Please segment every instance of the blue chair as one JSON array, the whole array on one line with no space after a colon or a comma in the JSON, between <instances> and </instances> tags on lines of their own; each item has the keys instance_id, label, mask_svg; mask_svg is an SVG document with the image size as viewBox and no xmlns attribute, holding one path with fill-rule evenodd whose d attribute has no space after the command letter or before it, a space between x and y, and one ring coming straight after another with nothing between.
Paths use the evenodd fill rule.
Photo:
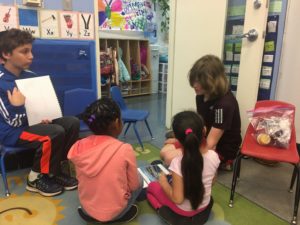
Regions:
<instances>
[{"instance_id":1,"label":"blue chair","mask_svg":"<svg viewBox=\"0 0 300 225\"><path fill-rule=\"evenodd\" d=\"M0 145L0 152L1 156L0 163L2 177L4 185L5 193L6 196L9 196L10 194L9 188L8 185L6 171L5 164L4 160L6 155L9 154L13 154L24 151L31 150L27 148L17 147L5 146L1 144Z\"/></svg>"},{"instance_id":2,"label":"blue chair","mask_svg":"<svg viewBox=\"0 0 300 225\"><path fill-rule=\"evenodd\" d=\"M96 93L92 90L90 89L76 88L74 89L68 90L64 92L64 97L63 112L64 116L78 116L84 111L86 107L97 99ZM87 125L81 120L80 121L80 130L81 132L85 131L89 131L89 129Z\"/></svg>"},{"instance_id":3,"label":"blue chair","mask_svg":"<svg viewBox=\"0 0 300 225\"><path fill-rule=\"evenodd\" d=\"M127 126L124 133L124 138L131 124L133 124L134 131L138 140L138 141L144 151L144 147L139 134L136 127L136 122L140 121L144 121L150 134L153 140L153 136L151 130L147 121L148 115L149 117L149 112L146 110L142 110L128 109L125 102L123 98L119 87L118 86L114 86L110 88L111 97L118 105L120 107L122 120L125 126L126 123L128 125Z\"/></svg>"}]
</instances>

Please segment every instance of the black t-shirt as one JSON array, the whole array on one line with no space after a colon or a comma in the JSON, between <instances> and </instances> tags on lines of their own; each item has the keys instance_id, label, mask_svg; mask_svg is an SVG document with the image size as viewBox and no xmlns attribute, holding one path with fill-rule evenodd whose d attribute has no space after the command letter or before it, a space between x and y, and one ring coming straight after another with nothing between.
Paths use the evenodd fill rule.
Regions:
<instances>
[{"instance_id":1,"label":"black t-shirt","mask_svg":"<svg viewBox=\"0 0 300 225\"><path fill-rule=\"evenodd\" d=\"M223 134L216 146L217 151L226 159L234 159L239 148L241 143L241 122L238 103L236 99L233 95L230 90L227 94L220 98L204 102L204 95L196 95L196 101L197 111L203 118L205 122L207 129L207 135L212 127L224 130Z\"/></svg>"}]
</instances>

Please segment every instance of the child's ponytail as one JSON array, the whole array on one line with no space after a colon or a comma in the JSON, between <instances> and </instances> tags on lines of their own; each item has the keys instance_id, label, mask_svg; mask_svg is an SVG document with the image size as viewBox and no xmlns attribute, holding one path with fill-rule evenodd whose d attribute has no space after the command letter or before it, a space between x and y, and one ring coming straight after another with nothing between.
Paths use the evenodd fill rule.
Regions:
<instances>
[{"instance_id":1,"label":"child's ponytail","mask_svg":"<svg viewBox=\"0 0 300 225\"><path fill-rule=\"evenodd\" d=\"M181 163L181 170L183 178L184 188L184 195L191 203L192 209L197 209L201 203L203 199L204 193L204 186L202 180L203 162L203 158L200 152L201 141L203 137L203 132L204 124L202 119L197 113L190 111L185 111L175 115L173 121L172 126L176 137L183 146L183 157Z\"/></svg>"},{"instance_id":2,"label":"child's ponytail","mask_svg":"<svg viewBox=\"0 0 300 225\"><path fill-rule=\"evenodd\" d=\"M204 193L204 187L202 181L203 162L203 158L199 151L200 141L194 133L190 133L186 135L185 140L183 144L184 151L181 165L184 184L184 196L190 200L193 209L197 209L200 203L202 202Z\"/></svg>"}]
</instances>

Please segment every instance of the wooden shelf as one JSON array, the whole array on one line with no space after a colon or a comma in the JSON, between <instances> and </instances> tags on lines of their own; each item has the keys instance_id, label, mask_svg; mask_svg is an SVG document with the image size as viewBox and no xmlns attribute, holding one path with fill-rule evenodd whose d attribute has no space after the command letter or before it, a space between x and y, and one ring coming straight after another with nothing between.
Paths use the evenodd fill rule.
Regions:
<instances>
[{"instance_id":1,"label":"wooden shelf","mask_svg":"<svg viewBox=\"0 0 300 225\"><path fill-rule=\"evenodd\" d=\"M120 86L122 93L124 97L129 96L135 96L151 94L152 90L151 86L152 82L151 60L150 49L148 40L143 40L121 39L100 38L100 50L105 51L111 47L118 49L119 47L122 51L122 60L126 67L132 79L124 83L120 82L119 86ZM142 67L142 61L145 60L144 64L149 72L150 74L143 79L142 74L138 80L133 79L136 74L132 74L133 69L130 62L132 59L136 65L137 69L141 75ZM101 96L109 96L109 84L101 86ZM141 59L141 51L146 48L146 57L143 59Z\"/></svg>"}]
</instances>

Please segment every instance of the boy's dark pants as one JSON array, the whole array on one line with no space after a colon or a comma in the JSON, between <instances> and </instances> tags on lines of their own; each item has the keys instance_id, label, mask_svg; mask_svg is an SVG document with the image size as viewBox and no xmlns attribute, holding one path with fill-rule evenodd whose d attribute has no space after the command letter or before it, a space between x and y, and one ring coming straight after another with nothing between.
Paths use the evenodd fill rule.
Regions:
<instances>
[{"instance_id":1,"label":"boy's dark pants","mask_svg":"<svg viewBox=\"0 0 300 225\"><path fill-rule=\"evenodd\" d=\"M67 159L67 154L70 148L78 138L79 132L79 120L75 117L68 116L70 117L64 117L53 120L51 124L39 124L28 127L22 132L16 146L20 146L25 147L31 149L36 149L32 170L39 173L48 174L59 174L61 169L60 168L60 161Z\"/></svg>"}]
</instances>

